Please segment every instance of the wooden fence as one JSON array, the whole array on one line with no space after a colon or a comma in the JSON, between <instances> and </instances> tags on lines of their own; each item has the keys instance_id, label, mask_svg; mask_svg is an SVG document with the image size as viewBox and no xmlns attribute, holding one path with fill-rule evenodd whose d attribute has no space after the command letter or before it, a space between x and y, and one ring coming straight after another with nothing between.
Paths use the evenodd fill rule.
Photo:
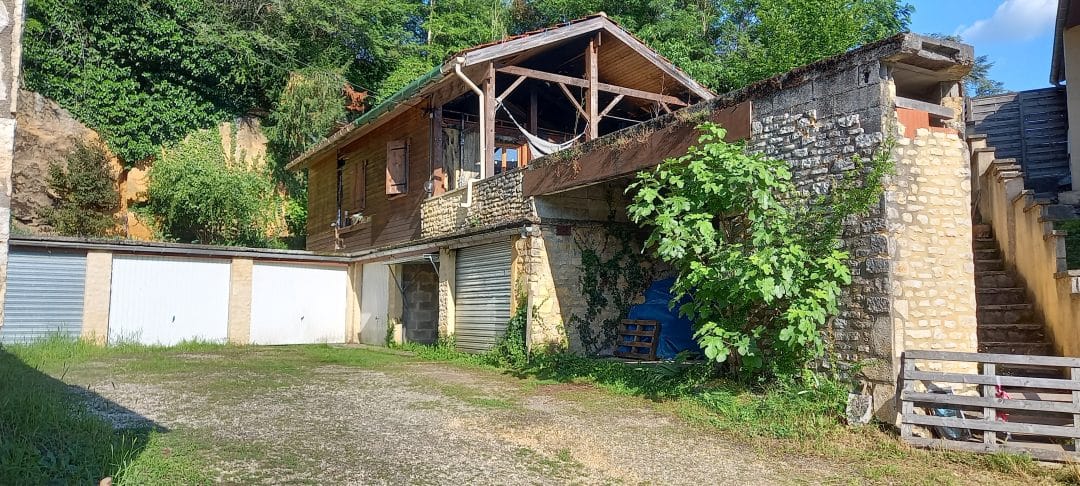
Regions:
<instances>
[{"instance_id":1,"label":"wooden fence","mask_svg":"<svg viewBox=\"0 0 1080 486\"><path fill-rule=\"evenodd\" d=\"M1058 182L1070 174L1067 139L1068 122L1065 89L1061 87L1048 88L968 99L967 114L968 134L985 134L988 139L988 145L994 147L998 158L1014 158L1022 166L1027 187L1039 193L1056 192Z\"/></svg>"},{"instance_id":2,"label":"wooden fence","mask_svg":"<svg viewBox=\"0 0 1080 486\"><path fill-rule=\"evenodd\" d=\"M1080 459L1080 373L1080 358L929 351L906 351L902 357L901 385L901 436L904 441L915 446L987 453L1002 452L1027 454L1036 459L1050 461L1075 461ZM978 363L979 374L936 371L928 371L933 363ZM915 426L924 426L932 436L918 437L915 433ZM954 393L945 393L950 388L962 388Z\"/></svg>"}]
</instances>

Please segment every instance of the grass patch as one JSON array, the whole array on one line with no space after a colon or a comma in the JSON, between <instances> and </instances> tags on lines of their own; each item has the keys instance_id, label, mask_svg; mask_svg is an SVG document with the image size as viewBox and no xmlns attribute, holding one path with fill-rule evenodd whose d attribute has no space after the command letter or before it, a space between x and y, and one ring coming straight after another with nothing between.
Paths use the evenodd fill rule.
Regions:
<instances>
[{"instance_id":1,"label":"grass patch","mask_svg":"<svg viewBox=\"0 0 1080 486\"><path fill-rule=\"evenodd\" d=\"M196 484L208 483L209 479L200 473L203 469L192 457L184 454L163 454L162 434L151 430L114 430L111 424L90 413L65 383L42 372L38 367L88 359L103 352L86 343L70 342L64 344L54 338L37 345L13 347L19 354L6 347L0 348L0 400L0 484L95 484L104 477L113 477L117 484L149 484L160 483L159 479L173 483Z\"/></svg>"}]
</instances>

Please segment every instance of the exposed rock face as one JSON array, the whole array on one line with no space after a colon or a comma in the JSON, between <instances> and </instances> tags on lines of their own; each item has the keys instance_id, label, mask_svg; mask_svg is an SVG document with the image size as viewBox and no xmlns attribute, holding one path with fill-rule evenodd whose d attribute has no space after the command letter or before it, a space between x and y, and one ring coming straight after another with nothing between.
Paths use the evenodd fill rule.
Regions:
<instances>
[{"instance_id":1,"label":"exposed rock face","mask_svg":"<svg viewBox=\"0 0 1080 486\"><path fill-rule=\"evenodd\" d=\"M55 102L37 93L21 90L18 98L17 125L13 171L12 217L21 225L35 231L48 229L38 214L39 210L53 204L47 187L48 167L52 161L63 160L80 141L89 143L99 140L98 134L80 122Z\"/></svg>"},{"instance_id":2,"label":"exposed rock face","mask_svg":"<svg viewBox=\"0 0 1080 486\"><path fill-rule=\"evenodd\" d=\"M79 142L94 143L101 141L100 135L83 124L57 103L37 93L23 90L18 98L17 129L13 177L12 214L22 230L38 233L52 230L39 215L40 210L54 202L48 190L48 169L52 161L63 161ZM107 152L113 177L117 184L120 200L116 235L135 239L149 240L154 238L153 231L129 210L132 205L145 200L150 161L141 161L126 169L120 159ZM218 128L222 137L223 149L231 162L240 162L249 167L263 167L266 162L266 138L262 131L259 119L252 117L242 117L230 122L222 122Z\"/></svg>"}]
</instances>

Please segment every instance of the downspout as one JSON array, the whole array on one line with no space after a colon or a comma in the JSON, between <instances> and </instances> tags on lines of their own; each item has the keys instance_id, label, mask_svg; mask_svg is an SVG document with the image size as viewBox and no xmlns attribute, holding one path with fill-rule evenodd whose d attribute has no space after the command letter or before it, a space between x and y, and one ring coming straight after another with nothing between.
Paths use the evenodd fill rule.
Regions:
<instances>
[{"instance_id":1,"label":"downspout","mask_svg":"<svg viewBox=\"0 0 1080 486\"><path fill-rule=\"evenodd\" d=\"M483 91L462 72L461 67L465 61L464 57L456 57L454 65L454 73L478 96L479 102L478 116L479 122L479 159L478 163L480 171L479 179L483 179L486 177L485 170L484 148L486 147L486 127L485 104L485 97ZM460 205L466 208L471 207L472 203L473 185L476 179L471 177L467 183L466 202Z\"/></svg>"}]
</instances>

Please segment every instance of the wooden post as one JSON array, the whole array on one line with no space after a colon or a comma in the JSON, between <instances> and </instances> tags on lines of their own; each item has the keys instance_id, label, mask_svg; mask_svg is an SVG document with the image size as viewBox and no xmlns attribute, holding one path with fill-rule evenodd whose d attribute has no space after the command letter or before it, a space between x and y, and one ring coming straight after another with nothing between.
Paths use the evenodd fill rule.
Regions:
<instances>
[{"instance_id":1,"label":"wooden post","mask_svg":"<svg viewBox=\"0 0 1080 486\"><path fill-rule=\"evenodd\" d=\"M996 447L996 433L989 430L983 430L983 441L989 451ZM996 421L996 408L990 407L983 407L984 421L991 422ZM991 377L996 376L996 364L992 363L983 363L982 375ZM982 385L982 393L983 397L988 399L996 397L996 388L992 385Z\"/></svg>"},{"instance_id":2,"label":"wooden post","mask_svg":"<svg viewBox=\"0 0 1080 486\"><path fill-rule=\"evenodd\" d=\"M531 86L529 96L528 130L533 135L539 136L538 129L538 111L537 94L535 86ZM528 152L529 162L537 156L531 148Z\"/></svg>"},{"instance_id":3,"label":"wooden post","mask_svg":"<svg viewBox=\"0 0 1080 486\"><path fill-rule=\"evenodd\" d=\"M598 68L597 53L600 41L600 34L597 34L588 44L585 54L586 78L588 83L587 94L585 102L585 110L587 114L588 130L586 139L591 140L599 137L599 126L598 76Z\"/></svg>"},{"instance_id":4,"label":"wooden post","mask_svg":"<svg viewBox=\"0 0 1080 486\"><path fill-rule=\"evenodd\" d=\"M905 418L914 412L913 402L909 400L902 400L901 411L901 438L913 438L913 425L905 422ZM915 365L914 361L902 355L901 359L902 363L902 370L903 380L901 394L905 391L914 391L914 380L908 379L909 373L915 371Z\"/></svg>"},{"instance_id":5,"label":"wooden post","mask_svg":"<svg viewBox=\"0 0 1080 486\"><path fill-rule=\"evenodd\" d=\"M1080 368L1074 368L1076 367L1070 369L1070 379L1074 381L1080 380ZM1080 407L1080 391L1074 391L1072 393L1072 402L1075 407ZM1080 414L1073 414L1073 424L1075 428L1080 429ZM1074 448L1074 452L1080 452L1080 438L1074 438L1073 442Z\"/></svg>"},{"instance_id":6,"label":"wooden post","mask_svg":"<svg viewBox=\"0 0 1080 486\"><path fill-rule=\"evenodd\" d=\"M484 100L485 101L484 112L480 115L485 117L486 131L485 147L481 148L481 154L484 158L485 170L486 177L490 177L494 175L495 126L495 117L497 105L495 91L495 72L494 63L488 62L486 71L483 82Z\"/></svg>"},{"instance_id":7,"label":"wooden post","mask_svg":"<svg viewBox=\"0 0 1080 486\"><path fill-rule=\"evenodd\" d=\"M445 192L448 187L448 172L445 166L444 156L443 123L443 114L442 105L433 107L431 121L432 119L432 144L431 142L432 172L431 176L434 185L432 195L439 195Z\"/></svg>"}]
</instances>

